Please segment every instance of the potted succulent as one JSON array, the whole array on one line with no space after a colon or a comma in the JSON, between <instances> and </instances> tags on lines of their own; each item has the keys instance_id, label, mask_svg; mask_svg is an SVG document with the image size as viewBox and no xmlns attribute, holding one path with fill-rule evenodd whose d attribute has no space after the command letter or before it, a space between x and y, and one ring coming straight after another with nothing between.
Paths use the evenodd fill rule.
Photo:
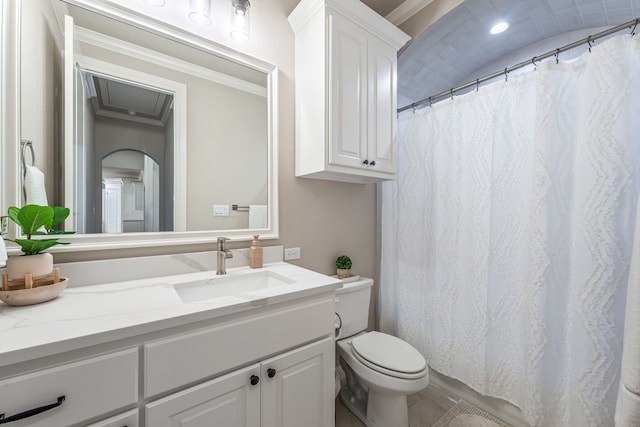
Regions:
<instances>
[{"instance_id":1,"label":"potted succulent","mask_svg":"<svg viewBox=\"0 0 640 427\"><path fill-rule=\"evenodd\" d=\"M69 216L70 209L58 206L54 207L35 205L26 205L20 209L12 205L8 210L8 215L21 229L26 238L22 239L6 239L19 245L24 255L20 256L10 257L7 262L7 273L9 280L24 278L25 274L30 273L34 278L50 274L53 269L53 259L52 255L43 251L53 246L70 243L60 242L58 238L44 238L33 239L32 236L43 235L72 234L73 232L58 231L54 229Z\"/></svg>"},{"instance_id":2,"label":"potted succulent","mask_svg":"<svg viewBox=\"0 0 640 427\"><path fill-rule=\"evenodd\" d=\"M337 257L336 262L337 275L339 279L350 277L351 275L350 269L352 266L352 262L349 257L345 255L340 255L342 256Z\"/></svg>"}]
</instances>

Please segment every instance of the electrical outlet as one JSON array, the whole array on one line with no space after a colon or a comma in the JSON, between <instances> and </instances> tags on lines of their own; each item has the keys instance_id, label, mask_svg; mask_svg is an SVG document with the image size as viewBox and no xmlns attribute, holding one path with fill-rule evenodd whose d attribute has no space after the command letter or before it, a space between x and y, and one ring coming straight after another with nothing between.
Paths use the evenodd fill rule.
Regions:
<instances>
[{"instance_id":1,"label":"electrical outlet","mask_svg":"<svg viewBox=\"0 0 640 427\"><path fill-rule=\"evenodd\" d=\"M213 208L213 216L229 216L229 205L215 205L214 203Z\"/></svg>"},{"instance_id":2,"label":"electrical outlet","mask_svg":"<svg viewBox=\"0 0 640 427\"><path fill-rule=\"evenodd\" d=\"M295 247L297 248L285 248L284 251L284 260L293 260L300 259L301 257L301 251L299 247Z\"/></svg>"}]
</instances>

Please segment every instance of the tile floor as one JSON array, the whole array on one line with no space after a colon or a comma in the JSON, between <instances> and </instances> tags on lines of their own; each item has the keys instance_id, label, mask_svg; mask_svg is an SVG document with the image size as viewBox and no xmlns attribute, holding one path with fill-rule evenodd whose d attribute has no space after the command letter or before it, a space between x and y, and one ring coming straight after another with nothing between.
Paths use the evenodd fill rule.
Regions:
<instances>
[{"instance_id":1,"label":"tile floor","mask_svg":"<svg viewBox=\"0 0 640 427\"><path fill-rule=\"evenodd\" d=\"M430 427L452 407L456 404L458 398L449 394L447 391L435 384L430 384L426 389L418 393L408 396L409 416L409 421L410 427ZM343 405L338 397L336 400L336 422L335 427L365 427L365 425Z\"/></svg>"}]
</instances>

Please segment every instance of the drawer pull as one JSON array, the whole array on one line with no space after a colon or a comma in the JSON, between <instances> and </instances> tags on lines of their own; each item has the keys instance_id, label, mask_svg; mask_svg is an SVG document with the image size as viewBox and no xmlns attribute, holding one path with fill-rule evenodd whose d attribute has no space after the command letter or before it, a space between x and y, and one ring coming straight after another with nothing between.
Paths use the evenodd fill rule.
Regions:
<instances>
[{"instance_id":1,"label":"drawer pull","mask_svg":"<svg viewBox=\"0 0 640 427\"><path fill-rule=\"evenodd\" d=\"M370 166L375 166L376 164L376 162L375 161L371 161L370 164Z\"/></svg>"},{"instance_id":2,"label":"drawer pull","mask_svg":"<svg viewBox=\"0 0 640 427\"><path fill-rule=\"evenodd\" d=\"M267 370L267 374L269 378L273 378L276 374L276 370L273 368L268 368Z\"/></svg>"},{"instance_id":3,"label":"drawer pull","mask_svg":"<svg viewBox=\"0 0 640 427\"><path fill-rule=\"evenodd\" d=\"M6 418L4 413L0 414L0 424L4 424L34 416L60 406L65 400L65 395L57 397L57 403L53 403L36 408L28 410L12 416Z\"/></svg>"},{"instance_id":4,"label":"drawer pull","mask_svg":"<svg viewBox=\"0 0 640 427\"><path fill-rule=\"evenodd\" d=\"M369 161L367 160L365 160L361 163L364 165L368 165L369 163Z\"/></svg>"},{"instance_id":5,"label":"drawer pull","mask_svg":"<svg viewBox=\"0 0 640 427\"><path fill-rule=\"evenodd\" d=\"M252 375L250 378L250 384L254 386L258 384L259 382L259 377L255 375Z\"/></svg>"}]
</instances>

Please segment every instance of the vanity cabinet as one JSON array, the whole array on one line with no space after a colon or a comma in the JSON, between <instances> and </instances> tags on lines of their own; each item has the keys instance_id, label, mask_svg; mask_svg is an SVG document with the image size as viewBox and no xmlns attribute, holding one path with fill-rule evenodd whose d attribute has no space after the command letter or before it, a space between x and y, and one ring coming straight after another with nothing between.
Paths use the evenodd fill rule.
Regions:
<instances>
[{"instance_id":1,"label":"vanity cabinet","mask_svg":"<svg viewBox=\"0 0 640 427\"><path fill-rule=\"evenodd\" d=\"M396 171L396 129L397 105L396 86L397 52L410 38L390 23L357 0L302 0L288 18L296 34L295 47L295 102L296 176L351 182L365 183L394 179Z\"/></svg>"},{"instance_id":2,"label":"vanity cabinet","mask_svg":"<svg viewBox=\"0 0 640 427\"><path fill-rule=\"evenodd\" d=\"M326 427L332 425L333 386L331 373L333 369L333 342L330 337L285 353L176 393L146 405L146 421L148 426L166 426L187 424L244 427L258 426L267 427Z\"/></svg>"},{"instance_id":3,"label":"vanity cabinet","mask_svg":"<svg viewBox=\"0 0 640 427\"><path fill-rule=\"evenodd\" d=\"M98 295L96 306L104 303L103 295L113 291L119 302L96 314L93 332L74 341L67 339L50 340L40 333L46 352L38 353L38 345L0 354L0 414L15 426L156 427L179 425L289 427L334 427L334 377L335 355L334 336L335 288L340 284L329 277L303 272L298 267L274 265L273 272L285 271L300 282L286 284L287 292L260 289L256 291L221 297L190 304L176 303L180 295L166 291L168 284L155 285L155 280L145 286L138 283L108 285L71 292L45 308L65 310L67 328L87 329L87 307L79 307L87 296ZM156 298L151 305L125 298L128 292L136 298ZM305 288L306 273L318 284ZM40 315L49 329L48 310ZM14 316L17 311L27 319L29 312L9 309ZM146 320L129 324L132 317ZM130 304L119 308L121 300L125 300ZM104 331L106 323L117 327ZM7 316L5 326L14 320ZM123 310L117 314L109 314L114 310Z\"/></svg>"}]
</instances>

